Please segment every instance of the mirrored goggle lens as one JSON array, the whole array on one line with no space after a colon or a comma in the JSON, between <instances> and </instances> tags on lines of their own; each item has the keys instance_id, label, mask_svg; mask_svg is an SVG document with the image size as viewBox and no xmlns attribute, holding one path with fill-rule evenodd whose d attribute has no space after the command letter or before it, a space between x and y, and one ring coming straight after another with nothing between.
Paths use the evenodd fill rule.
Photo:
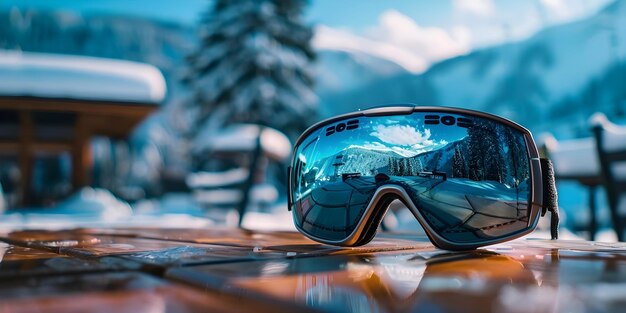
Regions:
<instances>
[{"instance_id":1,"label":"mirrored goggle lens","mask_svg":"<svg viewBox=\"0 0 626 313\"><path fill-rule=\"evenodd\" d=\"M355 231L376 189L386 185L400 186L404 189L430 228L446 240L457 243L476 243L503 237L524 229L528 226L530 189L530 172L528 152L523 133L507 125L488 119L466 115L432 112L418 112L408 115L361 117L340 121L321 128L307 136L298 146L294 159L291 181L294 219L299 228L311 236L324 240L337 241L346 239Z\"/></svg>"}]
</instances>

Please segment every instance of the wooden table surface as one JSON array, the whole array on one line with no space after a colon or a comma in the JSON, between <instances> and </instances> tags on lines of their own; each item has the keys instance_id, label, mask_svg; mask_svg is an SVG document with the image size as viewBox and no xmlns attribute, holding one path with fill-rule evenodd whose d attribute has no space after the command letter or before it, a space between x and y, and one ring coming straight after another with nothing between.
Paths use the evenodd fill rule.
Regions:
<instances>
[{"instance_id":1,"label":"wooden table surface","mask_svg":"<svg viewBox=\"0 0 626 313\"><path fill-rule=\"evenodd\" d=\"M234 229L142 229L78 229L63 231L19 231L0 236L0 313L10 312L295 312L317 311L327 312L450 312L624 312L626 308L626 244L577 241L554 241L525 238L469 252L449 252L434 248L427 239L408 235L381 233L371 244L356 248L342 248L318 244L292 232L249 231Z\"/></svg>"}]
</instances>

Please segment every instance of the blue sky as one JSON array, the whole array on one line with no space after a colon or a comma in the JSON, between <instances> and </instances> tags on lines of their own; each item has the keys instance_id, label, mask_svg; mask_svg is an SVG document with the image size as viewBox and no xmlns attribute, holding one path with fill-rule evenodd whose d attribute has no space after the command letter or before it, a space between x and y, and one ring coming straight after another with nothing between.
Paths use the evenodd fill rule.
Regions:
<instances>
[{"instance_id":1,"label":"blue sky","mask_svg":"<svg viewBox=\"0 0 626 313\"><path fill-rule=\"evenodd\" d=\"M418 19L428 24L436 25L440 17L450 9L450 1L414 1L398 0L376 1L343 0L339 1L333 0L313 0L306 13L309 21L334 26L340 26L358 29L366 27L376 20L382 11L392 8L410 13L413 18ZM190 24L196 22L198 14L207 9L210 0L185 0L175 1L167 0L163 1L155 0L111 0L99 1L77 0L52 1L47 0L1 0L0 7L8 7L17 6L22 8L59 9L70 11L137 15Z\"/></svg>"},{"instance_id":2,"label":"blue sky","mask_svg":"<svg viewBox=\"0 0 626 313\"><path fill-rule=\"evenodd\" d=\"M306 20L315 27L314 47L321 49L355 51L369 54L395 62L410 72L418 73L427 69L432 63L469 52L474 49L523 39L548 26L580 19L595 13L612 0L429 0L311 0L306 12ZM100 1L74 0L55 1L47 0L0 0L0 8L12 7L63 10L84 13L135 15L193 25L198 19L199 15L209 7L210 0L104 0Z\"/></svg>"},{"instance_id":3,"label":"blue sky","mask_svg":"<svg viewBox=\"0 0 626 313\"><path fill-rule=\"evenodd\" d=\"M595 12L597 8L606 4L610 0L530 0L526 1L506 0L389 0L382 1L376 0L310 0L310 4L307 10L307 19L312 22L319 23L335 27L345 27L354 30L361 30L373 25L383 11L393 9L403 13L425 26L446 27L462 18L456 14L459 8L476 12L487 7L492 7L496 14L514 19L527 11L543 7L547 10L539 15L546 15L547 22L553 19L550 10L566 11L559 14L576 16ZM0 7L9 7L16 6L24 8L30 7L34 8L57 9L82 12L88 12L139 15L184 23L194 23L197 19L198 14L207 8L211 0L104 0L100 1L74 0L53 1L47 0L1 0ZM487 5L459 5L459 3L490 3ZM563 7L570 7L570 9L564 10Z\"/></svg>"}]
</instances>

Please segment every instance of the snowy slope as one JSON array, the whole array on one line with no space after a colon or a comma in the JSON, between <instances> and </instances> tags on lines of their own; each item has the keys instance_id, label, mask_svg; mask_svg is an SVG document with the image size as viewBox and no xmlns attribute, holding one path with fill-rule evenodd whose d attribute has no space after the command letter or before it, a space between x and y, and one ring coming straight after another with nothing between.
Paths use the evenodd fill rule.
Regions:
<instances>
[{"instance_id":1,"label":"snowy slope","mask_svg":"<svg viewBox=\"0 0 626 313\"><path fill-rule=\"evenodd\" d=\"M612 36L616 35L618 40L626 44L626 1L618 1L590 19L548 29L525 41L475 53L471 55L433 69L431 77L434 87L440 90L451 88L452 92L439 92L439 100L442 105L465 105L488 109L492 111L507 114L501 107L507 102L511 102L517 100L510 97L503 97L502 102L496 102L499 93L506 89L526 87L536 94L535 107L546 109L550 103L554 103L568 96L576 96L576 92L584 87L590 78L596 77L606 71L612 61ZM626 55L626 45L622 45L617 49L620 56ZM512 80L512 86L506 86L506 80Z\"/></svg>"},{"instance_id":2,"label":"snowy slope","mask_svg":"<svg viewBox=\"0 0 626 313\"><path fill-rule=\"evenodd\" d=\"M540 32L525 41L479 50L469 54L440 62L421 75L403 73L376 81L362 87L328 96L322 99L324 105L332 105L338 113L365 107L372 104L410 102L426 105L443 105L485 110L512 118L532 127L544 126L549 118L558 117L555 107L568 99L578 99L593 80L602 78L617 60L626 58L626 0L619 0L593 16L583 20L550 28ZM587 100L586 106L594 106L598 110L608 110L611 106L601 102L591 103Z\"/></svg>"}]
</instances>

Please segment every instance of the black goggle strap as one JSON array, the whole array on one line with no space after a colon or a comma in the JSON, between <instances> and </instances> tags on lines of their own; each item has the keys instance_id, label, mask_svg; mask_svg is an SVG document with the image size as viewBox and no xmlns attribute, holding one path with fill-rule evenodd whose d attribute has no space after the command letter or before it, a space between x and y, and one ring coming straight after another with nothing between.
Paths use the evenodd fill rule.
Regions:
<instances>
[{"instance_id":1,"label":"black goggle strap","mask_svg":"<svg viewBox=\"0 0 626 313\"><path fill-rule=\"evenodd\" d=\"M553 240L558 238L559 217L558 198L555 181L554 170L551 160L544 158L540 158L543 186L543 206L541 216L543 217L549 210L551 214L551 221L550 225L551 237Z\"/></svg>"}]
</instances>

